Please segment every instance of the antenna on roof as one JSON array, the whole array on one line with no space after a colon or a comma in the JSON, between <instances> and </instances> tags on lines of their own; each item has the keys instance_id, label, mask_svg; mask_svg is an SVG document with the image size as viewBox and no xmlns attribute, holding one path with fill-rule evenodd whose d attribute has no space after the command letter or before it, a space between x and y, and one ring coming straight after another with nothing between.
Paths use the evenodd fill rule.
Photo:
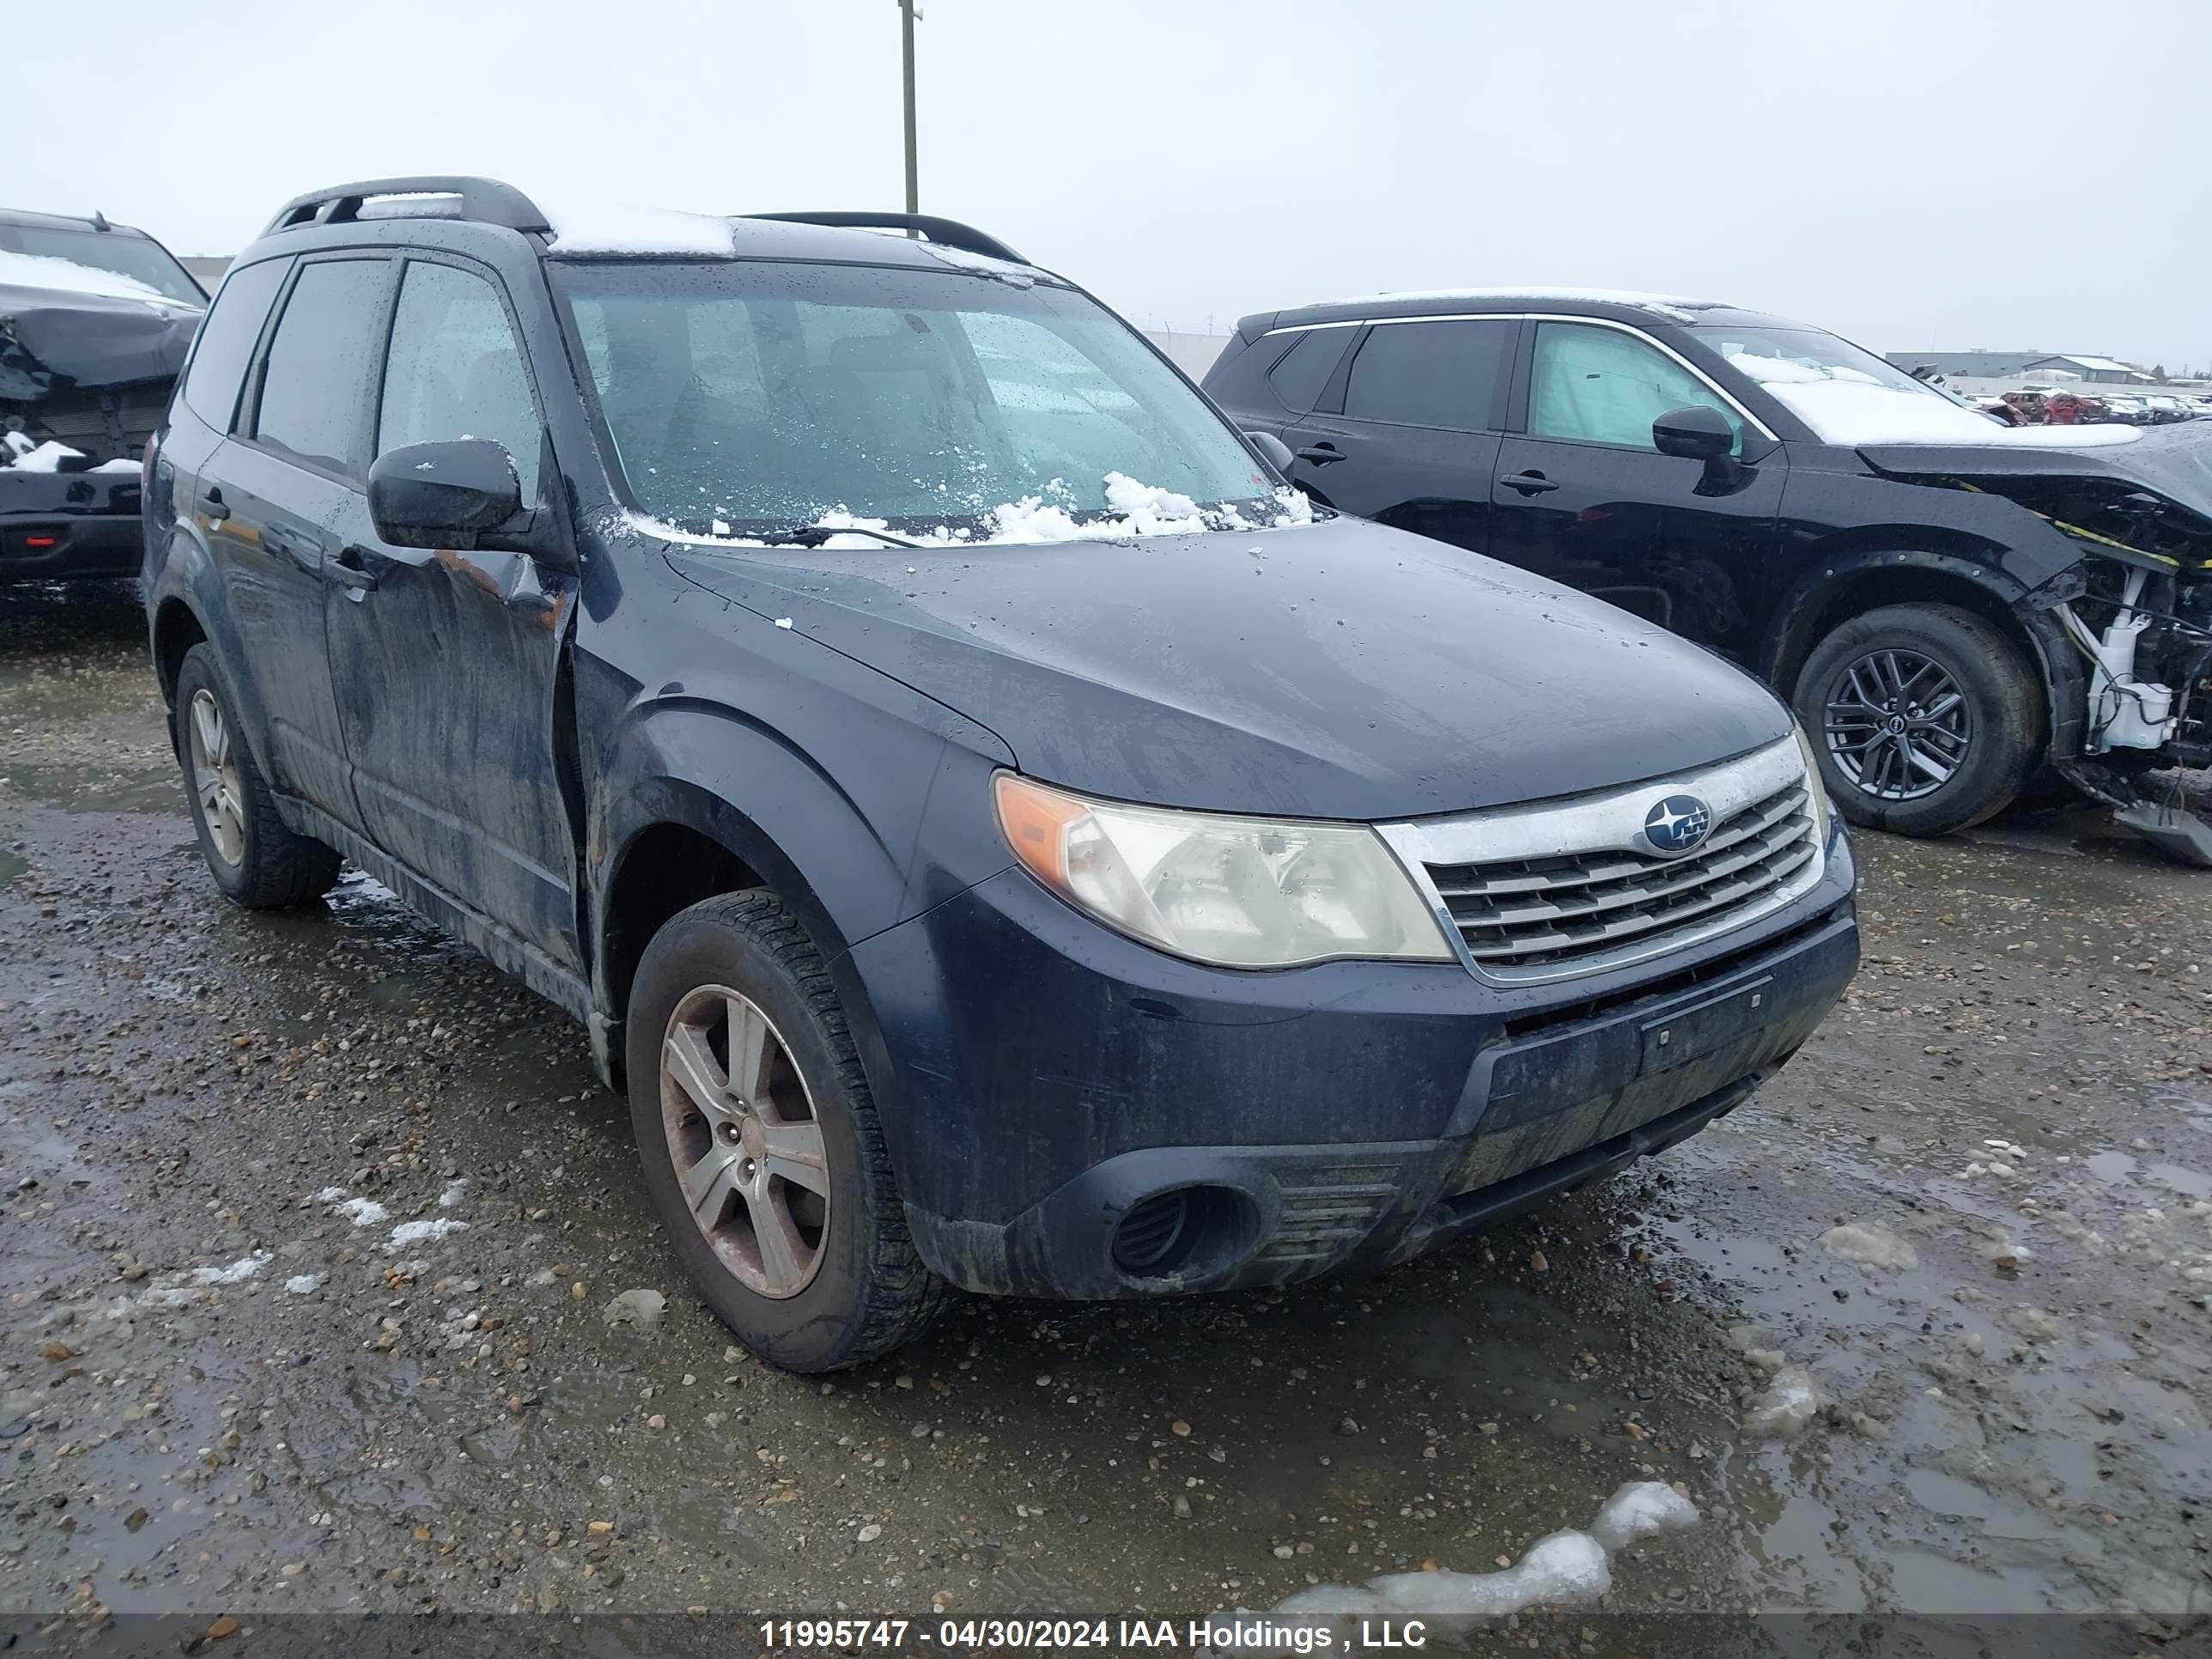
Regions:
<instances>
[{"instance_id":1,"label":"antenna on roof","mask_svg":"<svg viewBox=\"0 0 2212 1659\"><path fill-rule=\"evenodd\" d=\"M99 210L95 209L90 216L90 222L95 231L103 232L109 231L112 227Z\"/></svg>"}]
</instances>

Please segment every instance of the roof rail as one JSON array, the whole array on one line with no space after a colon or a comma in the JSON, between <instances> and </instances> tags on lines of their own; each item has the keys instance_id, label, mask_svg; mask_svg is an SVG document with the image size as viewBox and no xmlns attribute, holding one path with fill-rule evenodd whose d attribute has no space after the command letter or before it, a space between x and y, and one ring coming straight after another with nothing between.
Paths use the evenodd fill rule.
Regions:
<instances>
[{"instance_id":1,"label":"roof rail","mask_svg":"<svg viewBox=\"0 0 2212 1659\"><path fill-rule=\"evenodd\" d=\"M369 180L328 187L296 197L280 209L263 234L314 224L353 222L360 217L363 203L377 198L432 195L458 196L458 210L453 216L522 231L546 232L551 228L545 215L531 199L513 186L492 179L464 175L425 175Z\"/></svg>"},{"instance_id":2,"label":"roof rail","mask_svg":"<svg viewBox=\"0 0 2212 1659\"><path fill-rule=\"evenodd\" d=\"M919 234L933 243L1022 265L1030 263L1008 246L984 232L956 221L937 216L888 211L823 210L759 213L740 216L746 218L811 224L828 227L877 229L902 229Z\"/></svg>"}]
</instances>

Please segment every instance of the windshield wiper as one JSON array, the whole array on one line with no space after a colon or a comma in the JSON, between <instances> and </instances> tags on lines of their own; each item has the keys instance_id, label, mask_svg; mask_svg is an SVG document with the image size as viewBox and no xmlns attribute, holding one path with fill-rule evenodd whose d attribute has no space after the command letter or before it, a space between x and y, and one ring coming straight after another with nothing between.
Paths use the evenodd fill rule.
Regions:
<instances>
[{"instance_id":1,"label":"windshield wiper","mask_svg":"<svg viewBox=\"0 0 2212 1659\"><path fill-rule=\"evenodd\" d=\"M889 545L908 549L924 550L927 544L863 526L834 526L810 524L768 533L763 538L771 544L797 545L808 548L820 548L831 538L841 535L859 535L869 537Z\"/></svg>"}]
</instances>

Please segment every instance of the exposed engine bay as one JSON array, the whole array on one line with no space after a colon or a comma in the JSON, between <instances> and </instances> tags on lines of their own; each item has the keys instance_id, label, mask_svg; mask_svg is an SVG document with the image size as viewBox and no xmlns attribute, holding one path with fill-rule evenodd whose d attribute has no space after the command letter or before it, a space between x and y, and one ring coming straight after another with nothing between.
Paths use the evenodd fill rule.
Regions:
<instances>
[{"instance_id":1,"label":"exposed engine bay","mask_svg":"<svg viewBox=\"0 0 2212 1659\"><path fill-rule=\"evenodd\" d=\"M2184 771L2212 763L2212 520L2158 493L2121 480L2072 477L1981 483L2035 514L2079 548L2079 562L2032 592L2026 603L2048 611L2079 655L2083 716L2077 753L2055 756L2058 769L2079 788L2114 808L2121 823L2188 860L2212 866L2212 827L2195 814Z\"/></svg>"}]
</instances>

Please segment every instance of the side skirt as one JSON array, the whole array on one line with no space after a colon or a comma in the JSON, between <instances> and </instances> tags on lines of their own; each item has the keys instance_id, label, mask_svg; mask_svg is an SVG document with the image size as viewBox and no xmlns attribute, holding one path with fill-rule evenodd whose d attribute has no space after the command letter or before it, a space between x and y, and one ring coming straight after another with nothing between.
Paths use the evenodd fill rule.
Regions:
<instances>
[{"instance_id":1,"label":"side skirt","mask_svg":"<svg viewBox=\"0 0 2212 1659\"><path fill-rule=\"evenodd\" d=\"M294 796L279 801L283 816L298 831L323 842L391 889L404 902L444 932L479 951L496 967L512 975L592 1030L595 1068L606 1074L597 1051L605 1021L596 1014L588 981L502 925L468 906L387 854L319 809Z\"/></svg>"}]
</instances>

